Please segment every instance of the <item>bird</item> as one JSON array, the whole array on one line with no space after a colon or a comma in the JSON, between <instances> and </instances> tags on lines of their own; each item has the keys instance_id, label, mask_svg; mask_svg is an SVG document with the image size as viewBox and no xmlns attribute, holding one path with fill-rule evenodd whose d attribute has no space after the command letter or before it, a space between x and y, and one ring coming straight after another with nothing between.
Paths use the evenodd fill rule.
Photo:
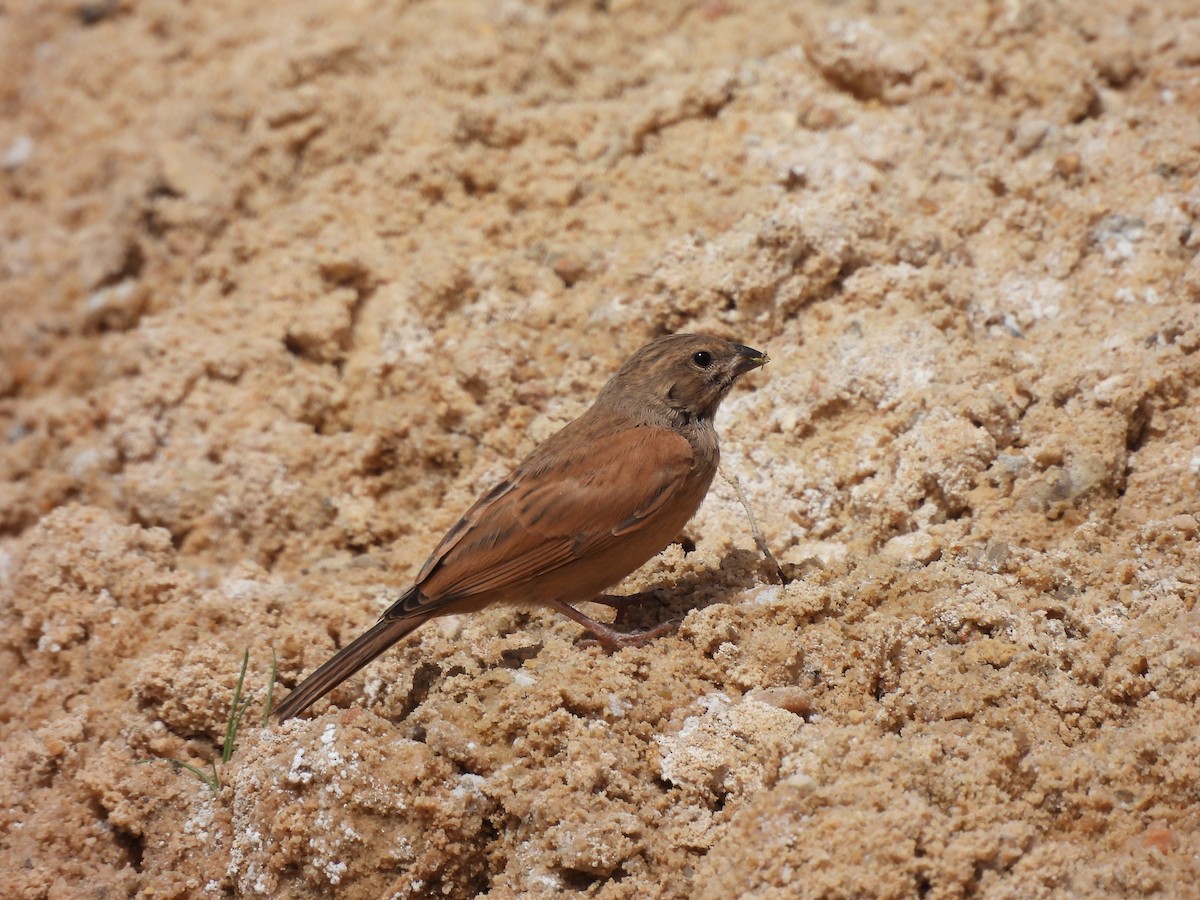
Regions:
<instances>
[{"instance_id":1,"label":"bird","mask_svg":"<svg viewBox=\"0 0 1200 900\"><path fill-rule=\"evenodd\" d=\"M671 626L628 634L596 621L573 606L589 599L621 609L628 599L602 593L654 557L681 533L704 499L719 465L719 446L713 420L718 407L739 377L769 362L765 352L712 335L676 333L659 336L637 350L604 386L589 409L537 446L508 476L482 495L447 532L418 573L412 586L385 611L377 623L334 655L294 689L274 711L278 722L293 718L432 617L478 611L494 603L550 607L575 621L609 651L645 644Z\"/></svg>"}]
</instances>

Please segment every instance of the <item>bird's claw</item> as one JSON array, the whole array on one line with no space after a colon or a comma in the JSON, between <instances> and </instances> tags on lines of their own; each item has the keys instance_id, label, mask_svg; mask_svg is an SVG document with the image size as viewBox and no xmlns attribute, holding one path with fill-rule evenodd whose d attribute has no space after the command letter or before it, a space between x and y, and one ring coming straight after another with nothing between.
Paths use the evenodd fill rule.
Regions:
<instances>
[{"instance_id":1,"label":"bird's claw","mask_svg":"<svg viewBox=\"0 0 1200 900\"><path fill-rule=\"evenodd\" d=\"M590 629L593 636L577 642L576 646L580 648L599 646L610 652L615 652L619 650L631 647L641 647L660 637L674 632L678 627L679 623L675 621L669 621L646 631L638 632L621 632L611 629Z\"/></svg>"}]
</instances>

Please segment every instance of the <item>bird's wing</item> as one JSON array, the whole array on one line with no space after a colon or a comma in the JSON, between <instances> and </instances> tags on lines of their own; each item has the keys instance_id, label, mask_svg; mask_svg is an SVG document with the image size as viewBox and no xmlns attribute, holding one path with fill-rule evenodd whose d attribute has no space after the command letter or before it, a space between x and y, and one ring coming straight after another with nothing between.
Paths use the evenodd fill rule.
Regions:
<instances>
[{"instance_id":1,"label":"bird's wing","mask_svg":"<svg viewBox=\"0 0 1200 900\"><path fill-rule=\"evenodd\" d=\"M417 593L388 611L387 617L420 614L461 599L508 588L595 553L648 525L687 482L693 463L693 449L686 439L672 430L640 425L590 441L581 441L575 452L560 453L549 465L542 455L536 465L526 463L476 502L443 539L417 577Z\"/></svg>"}]
</instances>

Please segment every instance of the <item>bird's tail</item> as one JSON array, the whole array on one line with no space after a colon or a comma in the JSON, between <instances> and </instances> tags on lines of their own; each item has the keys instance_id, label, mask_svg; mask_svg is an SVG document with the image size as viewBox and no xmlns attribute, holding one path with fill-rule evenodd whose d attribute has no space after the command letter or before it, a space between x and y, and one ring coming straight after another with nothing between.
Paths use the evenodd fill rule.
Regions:
<instances>
[{"instance_id":1,"label":"bird's tail","mask_svg":"<svg viewBox=\"0 0 1200 900\"><path fill-rule=\"evenodd\" d=\"M308 677L279 704L274 713L278 721L282 722L300 713L346 679L353 675L431 617L427 615L413 615L404 618L382 619L371 628L337 653Z\"/></svg>"}]
</instances>

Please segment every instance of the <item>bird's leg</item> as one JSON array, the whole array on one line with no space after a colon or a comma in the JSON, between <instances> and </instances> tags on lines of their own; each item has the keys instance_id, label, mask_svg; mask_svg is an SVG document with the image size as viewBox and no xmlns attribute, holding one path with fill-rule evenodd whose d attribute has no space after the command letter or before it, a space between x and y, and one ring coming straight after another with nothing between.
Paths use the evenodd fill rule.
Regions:
<instances>
[{"instance_id":1,"label":"bird's leg","mask_svg":"<svg viewBox=\"0 0 1200 900\"><path fill-rule=\"evenodd\" d=\"M619 626L623 624L628 613L634 608L651 599L657 599L657 591L644 591L633 594L622 596L603 594L592 597L590 601L611 607L617 612L612 624Z\"/></svg>"},{"instance_id":2,"label":"bird's leg","mask_svg":"<svg viewBox=\"0 0 1200 900\"><path fill-rule=\"evenodd\" d=\"M641 646L656 638L673 631L676 627L675 623L668 622L647 631L631 633L620 632L592 619L568 604L555 600L547 601L547 605L574 620L594 636L595 641L611 652L622 648Z\"/></svg>"}]
</instances>

